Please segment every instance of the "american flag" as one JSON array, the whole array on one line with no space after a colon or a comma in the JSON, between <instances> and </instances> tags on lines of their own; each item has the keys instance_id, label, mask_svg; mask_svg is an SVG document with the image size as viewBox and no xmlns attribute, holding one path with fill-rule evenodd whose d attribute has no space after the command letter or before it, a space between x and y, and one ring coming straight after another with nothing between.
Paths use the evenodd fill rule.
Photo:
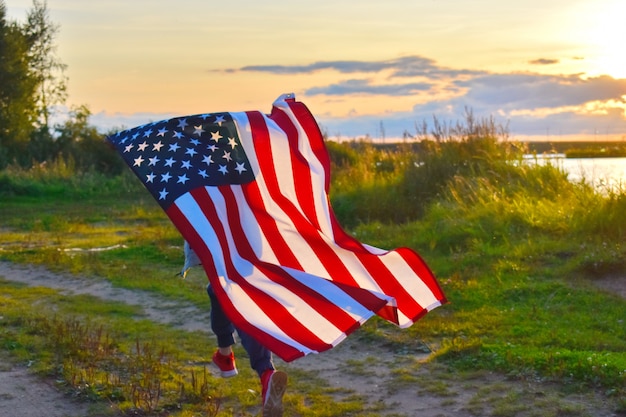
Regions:
<instances>
[{"instance_id":1,"label":"american flag","mask_svg":"<svg viewBox=\"0 0 626 417\"><path fill-rule=\"evenodd\" d=\"M375 314L401 327L408 327L429 311L445 302L445 297L429 268L417 253L407 248L386 251L361 243L346 233L337 222L329 202L330 162L319 127L307 107L287 93L276 100L269 116L258 111L213 113L175 118L144 125L118 133L108 138L164 210L198 257L225 312L234 323L286 361L330 349Z\"/></svg>"}]
</instances>

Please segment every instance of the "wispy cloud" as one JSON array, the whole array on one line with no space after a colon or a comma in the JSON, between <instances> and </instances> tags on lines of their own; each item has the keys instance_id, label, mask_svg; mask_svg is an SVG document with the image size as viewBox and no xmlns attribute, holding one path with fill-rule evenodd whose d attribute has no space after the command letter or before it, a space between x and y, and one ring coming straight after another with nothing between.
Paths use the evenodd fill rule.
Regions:
<instances>
[{"instance_id":1,"label":"wispy cloud","mask_svg":"<svg viewBox=\"0 0 626 417\"><path fill-rule=\"evenodd\" d=\"M473 78L466 81L454 81L456 85L467 88L463 100L481 107L508 112L513 110L545 108L555 108L567 106L579 106L592 101L604 101L611 100L624 101L622 96L626 95L626 79L617 79L607 76L584 78L578 75L566 75L558 76L527 73L519 74L491 74Z\"/></svg>"},{"instance_id":2,"label":"wispy cloud","mask_svg":"<svg viewBox=\"0 0 626 417\"><path fill-rule=\"evenodd\" d=\"M245 66L237 69L231 68L222 71L233 72L241 71L248 72L262 72L275 74L279 75L284 74L309 74L320 71L327 70L335 71L341 73L379 73L385 71L391 71L390 77L404 77L427 76L432 78L451 77L466 75L474 75L484 73L479 71L464 69L460 70L448 68L437 65L435 61L431 59L419 56L408 56L395 59L379 61L358 61L354 60L338 61L321 61L305 65L294 65L290 66L280 65L255 65Z\"/></svg>"},{"instance_id":3,"label":"wispy cloud","mask_svg":"<svg viewBox=\"0 0 626 417\"><path fill-rule=\"evenodd\" d=\"M537 59L529 61L530 64L535 65L549 65L558 64L560 61L557 59L550 59L544 58L540 58L538 59Z\"/></svg>"},{"instance_id":4,"label":"wispy cloud","mask_svg":"<svg viewBox=\"0 0 626 417\"><path fill-rule=\"evenodd\" d=\"M368 80L353 79L344 81L326 86L314 87L306 90L306 95L327 95L332 96L352 94L361 95L374 95L397 96L403 96L412 95L420 91L426 91L435 87L435 84L426 82L393 84L385 85L374 85Z\"/></svg>"}]
</instances>

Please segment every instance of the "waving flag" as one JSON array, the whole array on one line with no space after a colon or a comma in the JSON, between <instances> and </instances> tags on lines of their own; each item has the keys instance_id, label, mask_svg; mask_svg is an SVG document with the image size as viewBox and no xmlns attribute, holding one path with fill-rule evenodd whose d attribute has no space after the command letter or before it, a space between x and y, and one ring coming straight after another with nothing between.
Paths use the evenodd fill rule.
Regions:
<instances>
[{"instance_id":1,"label":"waving flag","mask_svg":"<svg viewBox=\"0 0 626 417\"><path fill-rule=\"evenodd\" d=\"M445 302L445 297L429 268L415 252L406 248L387 251L362 244L344 232L335 218L328 200L330 161L317 123L305 105L289 94L277 99L269 116L257 111L203 114L155 122L124 131L108 138L164 210L198 257L225 312L234 323L286 361L331 348L375 314L401 327L408 327L430 310Z\"/></svg>"}]
</instances>

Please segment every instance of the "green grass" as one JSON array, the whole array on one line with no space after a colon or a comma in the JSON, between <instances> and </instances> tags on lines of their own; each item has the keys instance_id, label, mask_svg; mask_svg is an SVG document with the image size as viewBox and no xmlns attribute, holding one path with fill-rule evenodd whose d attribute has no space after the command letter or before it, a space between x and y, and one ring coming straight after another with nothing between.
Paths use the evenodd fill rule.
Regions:
<instances>
[{"instance_id":1,"label":"green grass","mask_svg":"<svg viewBox=\"0 0 626 417\"><path fill-rule=\"evenodd\" d=\"M401 330L374 318L357 333L364 343L378 343L396 352L420 351L426 347L434 349L433 364L456 376L494 372L521 380L551 381L571 391L601 390L620 412L626 411L626 301L593 286L593 279L625 272L626 195L618 189L602 194L583 184L573 184L555 167L522 166L494 151L490 143L452 145L456 153L442 145L417 156L412 151L368 148L356 157L350 147L333 149L334 173L331 199L341 222L361 241L383 248L406 246L416 249L436 273L450 303L430 313L412 328ZM145 290L206 308L205 279L200 272L183 281L175 277L183 264L182 239L154 201L131 178L84 177L83 182L50 173L0 172L0 260L37 264L112 282L116 286ZM54 308L58 325L75 323L110 336L124 355L139 357L145 342L151 356L166 352L171 367L162 378L169 381L195 380L184 398L175 390L157 406L170 410L177 401L199 411L196 399L206 395L219 397L221 412L252 413L258 400L246 390L257 382L249 374L235 387L204 376L203 367L187 368L186 362L202 362L215 342L142 321L132 309L91 299L64 297L45 289L27 290L3 282L2 314L12 319L0 321L0 343L18 359L40 361L42 371L60 373L54 352L58 342L42 339L42 327L51 326L50 315L34 313L33 304L42 302ZM333 393L310 376L293 372L286 404L294 416L377 415L378 410L365 410L363 399L353 398L337 404L329 400ZM476 415L535 415L528 404L533 393L515 393L512 398L477 391L473 405ZM419 379L420 363L404 363L395 375L396 384L407 386ZM127 411L135 407L130 393L114 394L115 388L89 394L110 399L120 394L119 407ZM545 415L583 415L576 405L555 401ZM430 388L448 398L454 394L444 380ZM429 197L415 198L421 185L428 184ZM352 363L354 373L367 372L367 363ZM459 155L483 155L464 166ZM428 165L438 168L436 174L423 170ZM185 340L180 346L172 346L168 340ZM193 411L177 410L180 416ZM105 251L87 250L116 247Z\"/></svg>"}]
</instances>

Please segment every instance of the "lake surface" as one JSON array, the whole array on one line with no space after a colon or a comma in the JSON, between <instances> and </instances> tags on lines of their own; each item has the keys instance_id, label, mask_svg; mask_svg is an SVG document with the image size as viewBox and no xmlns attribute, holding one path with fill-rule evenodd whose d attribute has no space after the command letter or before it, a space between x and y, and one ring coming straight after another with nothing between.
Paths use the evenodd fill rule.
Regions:
<instances>
[{"instance_id":1,"label":"lake surface","mask_svg":"<svg viewBox=\"0 0 626 417\"><path fill-rule=\"evenodd\" d=\"M529 155L524 158L529 163L552 164L560 168L567 173L570 180L576 182L584 181L593 185L599 188L621 187L623 191L626 187L626 158L565 158L565 156L557 153L556 155L540 156Z\"/></svg>"}]
</instances>

